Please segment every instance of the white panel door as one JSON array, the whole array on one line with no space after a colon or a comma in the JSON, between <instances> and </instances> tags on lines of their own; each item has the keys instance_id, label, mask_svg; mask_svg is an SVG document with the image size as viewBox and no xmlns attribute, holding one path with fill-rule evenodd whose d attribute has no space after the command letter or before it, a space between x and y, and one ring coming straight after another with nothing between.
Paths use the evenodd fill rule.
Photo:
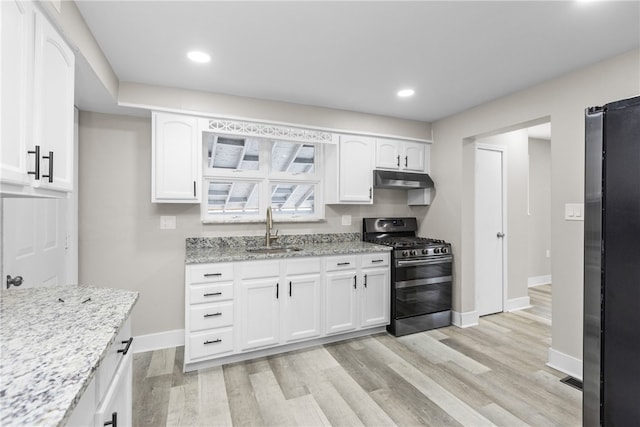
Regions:
<instances>
[{"instance_id":1,"label":"white panel door","mask_svg":"<svg viewBox=\"0 0 640 427\"><path fill-rule=\"evenodd\" d=\"M66 255L67 221L66 215L67 203L66 199L5 198L2 209L3 233L2 237L3 257L2 289L7 290L7 276L14 278L18 276L23 277L23 282L19 289L40 286L47 286L66 283Z\"/></svg>"},{"instance_id":2,"label":"white panel door","mask_svg":"<svg viewBox=\"0 0 640 427\"><path fill-rule=\"evenodd\" d=\"M381 139L376 139L376 168L390 169L395 170L400 169L400 152L399 152L401 143L395 140Z\"/></svg>"},{"instance_id":3,"label":"white panel door","mask_svg":"<svg viewBox=\"0 0 640 427\"><path fill-rule=\"evenodd\" d=\"M476 147L475 195L475 271L476 309L479 316L500 312L504 310L505 268L504 262L505 244L504 234L505 230L505 198L506 192L504 176L505 172L505 153L499 149Z\"/></svg>"},{"instance_id":4,"label":"white panel door","mask_svg":"<svg viewBox=\"0 0 640 427\"><path fill-rule=\"evenodd\" d=\"M28 105L31 94L30 90L32 78L33 26L33 11L30 3L13 0L0 2L0 50L1 54L0 87L1 98L0 113L0 180L7 183L27 184L29 180L27 169L33 170L36 159L33 155L28 156L27 151L33 148L27 148L27 118Z\"/></svg>"}]
</instances>

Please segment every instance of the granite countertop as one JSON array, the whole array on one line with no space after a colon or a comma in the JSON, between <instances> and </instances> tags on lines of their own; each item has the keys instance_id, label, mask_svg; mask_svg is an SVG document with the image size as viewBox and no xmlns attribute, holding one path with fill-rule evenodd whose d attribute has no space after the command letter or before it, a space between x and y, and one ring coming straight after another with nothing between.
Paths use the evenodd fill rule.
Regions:
<instances>
[{"instance_id":1,"label":"granite countertop","mask_svg":"<svg viewBox=\"0 0 640 427\"><path fill-rule=\"evenodd\" d=\"M4 292L0 297L0 425L63 425L93 378L98 367L138 298L138 293L122 290L73 285L59 285L39 288L19 289Z\"/></svg>"},{"instance_id":2,"label":"granite countertop","mask_svg":"<svg viewBox=\"0 0 640 427\"><path fill-rule=\"evenodd\" d=\"M185 264L243 261L252 260L289 258L294 257L317 256L381 252L390 251L391 247L361 241L359 233L335 233L328 234L288 235L279 236L278 242L271 245L275 247L282 246L294 246L302 250L297 251L268 253L248 252L247 248L264 247L264 237L258 236L214 238L188 238L186 245L186 255Z\"/></svg>"}]
</instances>

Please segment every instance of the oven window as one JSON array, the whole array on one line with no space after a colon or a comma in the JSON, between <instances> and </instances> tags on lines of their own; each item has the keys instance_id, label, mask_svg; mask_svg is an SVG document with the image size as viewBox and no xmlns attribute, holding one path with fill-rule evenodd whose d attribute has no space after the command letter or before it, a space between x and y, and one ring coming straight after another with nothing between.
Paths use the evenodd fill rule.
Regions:
<instances>
[{"instance_id":1,"label":"oven window","mask_svg":"<svg viewBox=\"0 0 640 427\"><path fill-rule=\"evenodd\" d=\"M424 282L431 283L451 280L452 272L452 261L445 261L438 263L434 263L397 267L395 270L395 284L408 285L419 282L424 283Z\"/></svg>"},{"instance_id":2,"label":"oven window","mask_svg":"<svg viewBox=\"0 0 640 427\"><path fill-rule=\"evenodd\" d=\"M451 282L408 287L395 289L395 307L396 311L395 318L402 318L431 313L452 309L451 287L453 286Z\"/></svg>"}]
</instances>

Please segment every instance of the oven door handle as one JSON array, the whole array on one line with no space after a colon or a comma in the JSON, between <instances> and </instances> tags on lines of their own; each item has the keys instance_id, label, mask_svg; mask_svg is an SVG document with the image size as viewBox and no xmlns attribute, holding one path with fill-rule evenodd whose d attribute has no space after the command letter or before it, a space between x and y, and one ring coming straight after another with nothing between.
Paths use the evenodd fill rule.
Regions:
<instances>
[{"instance_id":1,"label":"oven door handle","mask_svg":"<svg viewBox=\"0 0 640 427\"><path fill-rule=\"evenodd\" d=\"M431 259L409 260L396 260L396 266L399 267L410 266L425 265L429 265L446 263L451 262L453 258L451 255L446 255L448 256L439 257L436 259Z\"/></svg>"}]
</instances>

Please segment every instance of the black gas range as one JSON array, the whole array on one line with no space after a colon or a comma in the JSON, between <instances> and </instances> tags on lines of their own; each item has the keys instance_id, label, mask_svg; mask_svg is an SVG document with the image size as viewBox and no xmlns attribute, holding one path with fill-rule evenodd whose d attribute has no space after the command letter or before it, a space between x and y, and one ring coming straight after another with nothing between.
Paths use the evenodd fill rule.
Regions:
<instances>
[{"instance_id":1,"label":"black gas range","mask_svg":"<svg viewBox=\"0 0 640 427\"><path fill-rule=\"evenodd\" d=\"M387 328L392 335L399 336L450 325L452 305L452 267L453 257L450 244L442 240L416 236L418 228L417 219L410 217L401 218L363 218L363 240L393 247L391 261L391 321Z\"/></svg>"}]
</instances>

